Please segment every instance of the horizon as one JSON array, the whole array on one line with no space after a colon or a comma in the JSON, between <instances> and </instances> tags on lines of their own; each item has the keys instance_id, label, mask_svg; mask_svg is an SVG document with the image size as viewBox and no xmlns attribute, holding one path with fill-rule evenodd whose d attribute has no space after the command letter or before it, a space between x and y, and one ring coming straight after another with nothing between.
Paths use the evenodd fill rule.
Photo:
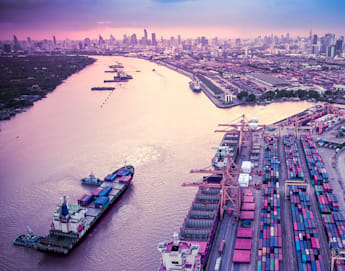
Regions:
<instances>
[{"instance_id":1,"label":"horizon","mask_svg":"<svg viewBox=\"0 0 345 271\"><path fill-rule=\"evenodd\" d=\"M345 34L345 16L345 1L337 0L327 3L321 0L272 0L268 1L256 0L244 0L240 1L230 0L219 0L215 1L207 0L115 0L111 1L101 0L97 2L97 6L91 0L77 0L70 3L66 0L55 1L41 0L3 0L0 4L0 40L11 40L15 34L20 41L30 36L33 40L48 39L55 35L58 40L70 39L77 40L87 38L97 38L99 34L103 36L113 35L116 39L122 39L123 34L130 34L135 33L141 37L144 29L156 33L157 38L181 35L182 38L193 38L199 36L226 38L253 38L259 36L279 35L288 33L292 36L309 36L309 30L319 34L332 32L340 36Z\"/></svg>"},{"instance_id":2,"label":"horizon","mask_svg":"<svg viewBox=\"0 0 345 271\"><path fill-rule=\"evenodd\" d=\"M155 33L157 40L160 40L162 36L165 39L170 39L171 36L177 38L180 34L182 40L195 39L204 36L208 39L218 38L222 40L235 39L239 38L245 40L249 40L261 37L279 36L289 34L290 38L294 39L298 38L308 38L312 30L312 34L316 34L321 37L328 33L334 34L338 37L345 36L345 32L337 32L330 29L328 30L318 31L311 29L307 31L294 32L290 31L269 32L269 31L261 33L253 32L251 36L247 35L236 35L237 31L226 31L223 29L217 31L215 28L214 31L207 32L200 30L190 30L186 32L175 30L166 31L162 30L146 28L139 29L125 28L116 29L114 28L108 28L101 30L96 29L96 30L76 32L70 32L70 34L64 35L58 31L55 33L40 33L34 32L24 33L20 31L19 32L6 35L6 38L1 38L0 34L0 41L11 41L15 35L19 41L25 41L29 36L31 40L52 40L54 35L57 41L72 40L80 41L86 38L93 40L99 39L99 35L105 39L109 39L111 34L116 40L122 40L124 35L128 37L133 34L137 34L137 38L144 37L144 29L146 29L148 34L148 38L151 39L151 33ZM190 34L190 31L195 34Z\"/></svg>"}]
</instances>

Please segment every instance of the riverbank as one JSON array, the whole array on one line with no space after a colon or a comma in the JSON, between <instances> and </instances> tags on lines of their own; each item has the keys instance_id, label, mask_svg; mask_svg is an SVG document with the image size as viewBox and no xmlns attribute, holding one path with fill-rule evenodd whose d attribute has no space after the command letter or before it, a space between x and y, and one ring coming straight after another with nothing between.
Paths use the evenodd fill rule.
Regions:
<instances>
[{"instance_id":1,"label":"riverbank","mask_svg":"<svg viewBox=\"0 0 345 271\"><path fill-rule=\"evenodd\" d=\"M51 92L66 79L73 74L83 69L97 60L83 56L28 56L26 57L0 57L0 120L9 119L18 113L22 112L28 107L32 106L37 101L45 97L47 93Z\"/></svg>"},{"instance_id":2,"label":"riverbank","mask_svg":"<svg viewBox=\"0 0 345 271\"><path fill-rule=\"evenodd\" d=\"M203 92L211 101L216 107L221 108L230 108L235 107L239 105L243 105L243 102L240 102L228 104L224 104L220 99L220 97L225 95L224 91L222 90L212 82L208 79L201 75L195 75L195 73L184 68L173 64L166 61L155 61L156 64L161 65L177 72L188 77L192 80L193 80L193 76L197 76L200 81L201 88Z\"/></svg>"}]
</instances>

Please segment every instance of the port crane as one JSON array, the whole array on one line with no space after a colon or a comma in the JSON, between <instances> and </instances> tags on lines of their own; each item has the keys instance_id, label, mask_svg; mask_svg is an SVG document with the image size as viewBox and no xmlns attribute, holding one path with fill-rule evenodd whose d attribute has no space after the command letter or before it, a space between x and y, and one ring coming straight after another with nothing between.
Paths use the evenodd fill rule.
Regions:
<instances>
[{"instance_id":1,"label":"port crane","mask_svg":"<svg viewBox=\"0 0 345 271\"><path fill-rule=\"evenodd\" d=\"M227 165L220 169L212 169L210 166L204 169L194 170L189 171L192 173L196 173L211 174L221 176L221 180L220 183L208 183L207 178L199 182L189 182L181 184L184 186L188 186L213 188L217 188L221 190L220 213L221 218L223 218L225 209L230 209L234 211L234 217L236 222L239 218L242 198L242 187L239 186L238 179L234 176L242 173L239 167L228 154L227 159ZM247 145L250 151L252 144L252 131L259 127L266 128L266 125L258 125L257 122L248 122L245 117L243 114L239 119L241 124L220 124L218 125L232 128L232 130L217 130L214 132L223 132L229 134L239 134L239 139L238 150L241 155L242 146ZM257 175L261 176L263 172L259 171L252 172L248 175ZM248 188L254 188L259 189L259 185L249 185ZM232 202L232 207L228 208L226 206L227 201Z\"/></svg>"}]
</instances>

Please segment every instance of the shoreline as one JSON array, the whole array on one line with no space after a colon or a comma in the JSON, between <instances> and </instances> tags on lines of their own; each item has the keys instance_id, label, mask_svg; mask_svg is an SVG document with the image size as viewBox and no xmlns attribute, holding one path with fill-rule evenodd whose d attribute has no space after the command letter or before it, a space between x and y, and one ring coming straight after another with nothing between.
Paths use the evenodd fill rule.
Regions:
<instances>
[{"instance_id":1,"label":"shoreline","mask_svg":"<svg viewBox=\"0 0 345 271\"><path fill-rule=\"evenodd\" d=\"M217 99L212 95L208 89L208 88L201 80L202 90L202 91L216 107L223 109L233 108L239 106L253 106L257 105L262 106L268 105L274 103L295 102L301 102L305 101L315 104L312 107L316 105L317 102L312 102L305 100L290 100L276 101L274 100L270 102L266 103L262 102L263 103L253 102L244 102L225 105L224 104L220 104L218 99ZM192 73L181 68L179 68L168 63L161 61L154 61L150 61L156 64L163 66L171 70L179 73L186 76L192 80L193 78L192 79L193 74ZM296 116L304 112L305 110L301 112L290 116L292 117ZM278 121L280 123L287 119L285 117L285 119ZM141 59L147 60L148 59L142 58L138 58Z\"/></svg>"},{"instance_id":2,"label":"shoreline","mask_svg":"<svg viewBox=\"0 0 345 271\"><path fill-rule=\"evenodd\" d=\"M47 94L52 92L69 77L79 72L88 66L96 62L97 59L86 56L29 56L24 58L13 58L1 57L0 60L3 68L2 86L0 89L2 96L0 103L0 121L9 120L17 114L24 112L38 101L46 98ZM19 67L23 68L19 71Z\"/></svg>"}]
</instances>

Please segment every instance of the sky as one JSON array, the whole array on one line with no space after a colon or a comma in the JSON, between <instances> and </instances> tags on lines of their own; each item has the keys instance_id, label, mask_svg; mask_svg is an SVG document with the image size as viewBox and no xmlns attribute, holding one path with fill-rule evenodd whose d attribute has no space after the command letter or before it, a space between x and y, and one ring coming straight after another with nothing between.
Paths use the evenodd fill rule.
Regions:
<instances>
[{"instance_id":1,"label":"sky","mask_svg":"<svg viewBox=\"0 0 345 271\"><path fill-rule=\"evenodd\" d=\"M68 38L72 39L95 38L100 34L107 39L111 33L117 39L122 39L123 34L137 33L141 38L144 27L150 32L156 32L158 38L180 34L184 38L200 36L227 38L251 38L260 35L280 34L289 32L291 36L308 36L311 29L316 33L322 34L330 32L340 35L345 35L345 0L0 0L0 39L12 39L14 34L21 40L29 36L33 39L51 39L54 34L59 41Z\"/></svg>"}]
</instances>

